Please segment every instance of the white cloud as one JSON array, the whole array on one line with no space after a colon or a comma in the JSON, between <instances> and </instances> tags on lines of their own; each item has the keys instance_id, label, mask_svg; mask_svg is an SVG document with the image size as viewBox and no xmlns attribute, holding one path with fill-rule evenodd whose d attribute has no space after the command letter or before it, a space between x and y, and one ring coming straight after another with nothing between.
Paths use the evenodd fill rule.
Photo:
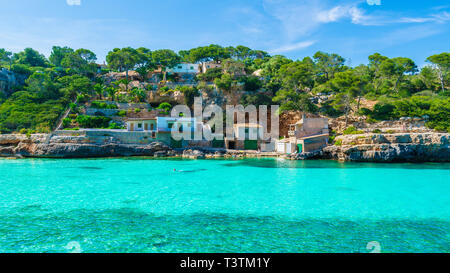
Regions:
<instances>
[{"instance_id":1,"label":"white cloud","mask_svg":"<svg viewBox=\"0 0 450 273\"><path fill-rule=\"evenodd\" d=\"M66 0L67 4L71 6L80 6L81 4L81 0Z\"/></svg>"},{"instance_id":2,"label":"white cloud","mask_svg":"<svg viewBox=\"0 0 450 273\"><path fill-rule=\"evenodd\" d=\"M315 44L317 42L315 41L304 41L300 42L292 44L288 44L272 50L270 50L271 55L272 54L276 54L293 51L295 50L299 50L307 48Z\"/></svg>"},{"instance_id":3,"label":"white cloud","mask_svg":"<svg viewBox=\"0 0 450 273\"><path fill-rule=\"evenodd\" d=\"M361 1L352 0L346 1L340 1L340 5L335 2L311 0L299 0L295 1L289 0L263 0L263 5L266 12L280 21L288 39L295 40L302 36L310 34L324 24L336 22L343 20L349 20L351 23L361 25L378 25L377 18L365 14L365 11L359 7Z\"/></svg>"},{"instance_id":4,"label":"white cloud","mask_svg":"<svg viewBox=\"0 0 450 273\"><path fill-rule=\"evenodd\" d=\"M431 22L440 23L444 23L448 21L450 21L450 12L448 12L444 11L444 12L438 14L434 14L428 17L405 17L401 18L398 22L403 23L424 23Z\"/></svg>"}]
</instances>

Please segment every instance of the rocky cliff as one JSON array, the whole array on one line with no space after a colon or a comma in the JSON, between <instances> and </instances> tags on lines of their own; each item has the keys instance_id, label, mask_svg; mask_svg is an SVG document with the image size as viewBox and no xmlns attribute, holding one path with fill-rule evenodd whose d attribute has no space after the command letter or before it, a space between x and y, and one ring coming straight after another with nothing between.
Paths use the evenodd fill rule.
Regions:
<instances>
[{"instance_id":1,"label":"rocky cliff","mask_svg":"<svg viewBox=\"0 0 450 273\"><path fill-rule=\"evenodd\" d=\"M143 145L135 144L126 144L110 143L106 142L102 143L94 143L85 136L54 136L50 134L39 134L37 135L32 135L28 137L24 135L0 135L0 156L5 157L32 157L55 158L79 158L102 157L135 156L152 156L163 153L166 155L170 155L172 151L165 144L158 142Z\"/></svg>"},{"instance_id":2,"label":"rocky cliff","mask_svg":"<svg viewBox=\"0 0 450 273\"><path fill-rule=\"evenodd\" d=\"M403 134L374 134L354 135L338 136L335 142L342 145L326 147L323 151L323 158L340 160L345 161L374 162L450 162L450 134L440 133L407 133Z\"/></svg>"}]
</instances>

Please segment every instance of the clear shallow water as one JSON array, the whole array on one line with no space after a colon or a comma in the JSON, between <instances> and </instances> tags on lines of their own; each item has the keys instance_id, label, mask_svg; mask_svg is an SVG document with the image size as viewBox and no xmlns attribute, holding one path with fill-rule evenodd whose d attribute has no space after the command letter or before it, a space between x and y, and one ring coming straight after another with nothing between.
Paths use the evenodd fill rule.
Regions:
<instances>
[{"instance_id":1,"label":"clear shallow water","mask_svg":"<svg viewBox=\"0 0 450 273\"><path fill-rule=\"evenodd\" d=\"M379 241L383 252L450 252L450 164L378 164L340 163L328 161L280 161L271 159L235 161L209 160L200 161L136 159L54 160L33 159L29 160L0 160L0 252L67 252L66 246L71 242L79 242L82 252L367 252L366 246L369 241Z\"/></svg>"}]
</instances>

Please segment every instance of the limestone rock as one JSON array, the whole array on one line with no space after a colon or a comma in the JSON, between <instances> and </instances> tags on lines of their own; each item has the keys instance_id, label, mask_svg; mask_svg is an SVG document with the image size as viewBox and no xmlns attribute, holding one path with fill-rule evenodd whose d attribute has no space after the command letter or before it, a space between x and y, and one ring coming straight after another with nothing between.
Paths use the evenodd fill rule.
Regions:
<instances>
[{"instance_id":1,"label":"limestone rock","mask_svg":"<svg viewBox=\"0 0 450 273\"><path fill-rule=\"evenodd\" d=\"M341 141L342 146L332 146L328 147L323 150L323 157L329 159L334 159L344 161L377 162L450 162L450 134L440 133L407 133L403 134L389 134L385 135L375 134L353 135L340 136L335 139Z\"/></svg>"}]
</instances>

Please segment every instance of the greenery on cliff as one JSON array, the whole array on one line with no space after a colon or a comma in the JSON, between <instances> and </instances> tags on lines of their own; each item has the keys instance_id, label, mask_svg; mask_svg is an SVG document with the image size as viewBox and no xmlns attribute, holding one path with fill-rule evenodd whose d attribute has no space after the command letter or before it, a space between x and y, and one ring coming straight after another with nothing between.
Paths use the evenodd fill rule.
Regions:
<instances>
[{"instance_id":1,"label":"greenery on cliff","mask_svg":"<svg viewBox=\"0 0 450 273\"><path fill-rule=\"evenodd\" d=\"M412 116L429 116L429 127L442 131L450 131L450 52L431 56L427 60L428 65L419 69L413 60L404 57L390 58L377 53L368 57L368 64L349 68L344 57L319 51L313 56L294 61L279 55L271 56L264 51L254 50L244 46L226 47L211 45L177 52L166 49L152 51L145 48L131 48L113 49L106 58L109 66L103 67L96 64L97 56L89 50L54 46L49 58L30 48L14 54L0 48L0 65L25 79L12 89L0 93L0 132L6 133L28 129L40 132L47 132L54 129L60 116L70 107L76 112L80 104L95 100L111 100L135 102L148 102L147 90L139 88L128 88L130 70L136 71L146 81L150 72L161 67L160 83L155 87L161 93L175 91L165 86L166 81L177 81L176 77L165 72L180 62L200 63L221 62L221 68L212 68L205 73L197 75L195 87L179 87L175 89L185 95L185 102L191 106L194 97L203 92L210 92L213 84L225 95L231 97L234 103L262 105L280 104L283 110L297 110L322 114L333 117L355 114L367 116L369 121L386 120ZM126 72L126 79L107 83L101 76L110 71ZM92 122L80 117L80 122L106 127L105 121ZM363 99L377 102L373 109L364 108Z\"/></svg>"}]
</instances>

